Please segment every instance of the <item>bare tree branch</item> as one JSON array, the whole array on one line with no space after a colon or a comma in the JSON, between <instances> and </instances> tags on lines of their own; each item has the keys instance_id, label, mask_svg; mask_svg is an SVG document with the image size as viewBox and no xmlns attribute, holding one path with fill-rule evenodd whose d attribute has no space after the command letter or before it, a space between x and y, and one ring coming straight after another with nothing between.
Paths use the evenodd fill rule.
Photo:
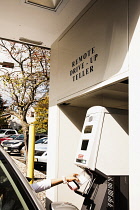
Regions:
<instances>
[{"instance_id":1,"label":"bare tree branch","mask_svg":"<svg viewBox=\"0 0 140 210\"><path fill-rule=\"evenodd\" d=\"M7 68L0 68L0 80L3 85L0 92L7 93L10 99L10 105L6 112L17 117L21 122L24 134L27 134L28 126L26 119L27 113L30 107L40 100L44 95L44 91L49 92L49 81L50 63L49 65L50 59L50 51L46 49L33 46L25 45L13 42L5 41L0 39L0 50L7 54L13 61L16 67L12 70Z\"/></svg>"}]
</instances>

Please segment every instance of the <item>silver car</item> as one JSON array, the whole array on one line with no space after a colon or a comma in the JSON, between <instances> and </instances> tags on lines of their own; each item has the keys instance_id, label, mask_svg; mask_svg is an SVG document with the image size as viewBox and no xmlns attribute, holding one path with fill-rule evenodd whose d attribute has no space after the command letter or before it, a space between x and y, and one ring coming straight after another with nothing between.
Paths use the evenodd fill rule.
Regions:
<instances>
[{"instance_id":1,"label":"silver car","mask_svg":"<svg viewBox=\"0 0 140 210\"><path fill-rule=\"evenodd\" d=\"M17 134L19 133L15 130L11 129L0 129L0 138L7 137L10 135Z\"/></svg>"},{"instance_id":2,"label":"silver car","mask_svg":"<svg viewBox=\"0 0 140 210\"><path fill-rule=\"evenodd\" d=\"M42 138L36 141L35 144L35 151L39 150L40 151L47 151L48 145L48 139L49 138L45 137L43 138Z\"/></svg>"},{"instance_id":3,"label":"silver car","mask_svg":"<svg viewBox=\"0 0 140 210\"><path fill-rule=\"evenodd\" d=\"M34 191L29 184L27 180L23 175L18 169L15 163L8 154L4 151L2 147L0 145L0 209L4 209L8 210L12 209L23 210L31 210L29 209L36 210L45 210L44 206L42 204L37 197ZM46 201L49 202L47 205L50 204L50 200ZM45 208L48 209L50 208Z\"/></svg>"},{"instance_id":4,"label":"silver car","mask_svg":"<svg viewBox=\"0 0 140 210\"><path fill-rule=\"evenodd\" d=\"M18 135L15 139L11 140L4 140L1 144L5 151L7 151L9 153L20 153L21 148L24 146L24 136L25 135L22 134Z\"/></svg>"}]
</instances>

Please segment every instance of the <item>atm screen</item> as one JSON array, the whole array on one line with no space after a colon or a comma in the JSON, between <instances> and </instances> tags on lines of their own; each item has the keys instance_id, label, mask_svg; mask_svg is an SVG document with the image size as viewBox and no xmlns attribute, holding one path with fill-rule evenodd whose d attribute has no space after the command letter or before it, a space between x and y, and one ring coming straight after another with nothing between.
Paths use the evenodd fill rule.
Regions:
<instances>
[{"instance_id":1,"label":"atm screen","mask_svg":"<svg viewBox=\"0 0 140 210\"><path fill-rule=\"evenodd\" d=\"M89 125L91 126L86 126L84 130L84 133L91 133L92 131L93 125Z\"/></svg>"},{"instance_id":2,"label":"atm screen","mask_svg":"<svg viewBox=\"0 0 140 210\"><path fill-rule=\"evenodd\" d=\"M89 140L83 140L82 143L81 150L87 150L87 148Z\"/></svg>"}]
</instances>

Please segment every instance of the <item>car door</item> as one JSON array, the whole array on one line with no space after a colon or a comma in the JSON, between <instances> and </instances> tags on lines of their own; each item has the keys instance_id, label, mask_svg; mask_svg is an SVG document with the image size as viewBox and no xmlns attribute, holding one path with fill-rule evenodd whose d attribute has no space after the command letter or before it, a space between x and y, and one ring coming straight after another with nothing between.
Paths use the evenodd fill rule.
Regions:
<instances>
[{"instance_id":1,"label":"car door","mask_svg":"<svg viewBox=\"0 0 140 210\"><path fill-rule=\"evenodd\" d=\"M45 209L37 197L34 191L31 187L26 179L22 174L17 168L14 162L8 154L3 150L1 146L0 147L0 209L3 210L23 210L21 209L30 210L43 210ZM50 206L50 205L47 204L47 206ZM46 208L46 209L50 209L48 208L50 207Z\"/></svg>"}]
</instances>

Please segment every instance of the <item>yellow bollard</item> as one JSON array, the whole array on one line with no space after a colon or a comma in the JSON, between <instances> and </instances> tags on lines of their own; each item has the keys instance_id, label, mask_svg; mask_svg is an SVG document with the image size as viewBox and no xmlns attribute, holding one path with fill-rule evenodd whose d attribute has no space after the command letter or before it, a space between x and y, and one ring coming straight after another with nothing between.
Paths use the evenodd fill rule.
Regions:
<instances>
[{"instance_id":1,"label":"yellow bollard","mask_svg":"<svg viewBox=\"0 0 140 210\"><path fill-rule=\"evenodd\" d=\"M32 180L28 183L32 184L33 183L34 175L34 156L35 140L35 126L34 124L30 124L29 127L29 132L28 147L28 154L27 169L27 177L31 178Z\"/></svg>"}]
</instances>

